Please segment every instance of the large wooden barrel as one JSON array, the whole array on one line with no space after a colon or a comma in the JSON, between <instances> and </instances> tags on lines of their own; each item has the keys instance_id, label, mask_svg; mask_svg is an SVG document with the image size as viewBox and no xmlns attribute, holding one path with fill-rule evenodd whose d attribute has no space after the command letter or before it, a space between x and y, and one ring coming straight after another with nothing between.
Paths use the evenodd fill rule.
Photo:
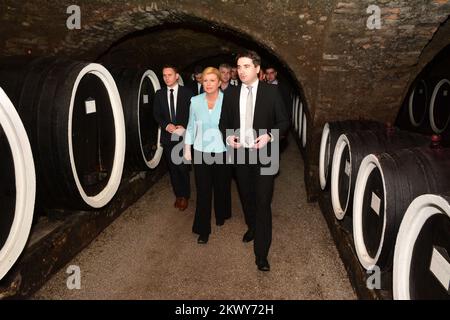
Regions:
<instances>
[{"instance_id":1,"label":"large wooden barrel","mask_svg":"<svg viewBox=\"0 0 450 320\"><path fill-rule=\"evenodd\" d=\"M0 87L0 202L1 206L0 225L0 280L8 272L21 253L27 241L33 219L34 206L35 202L36 183L34 163L30 144L24 127L21 120L9 98Z\"/></svg>"},{"instance_id":2,"label":"large wooden barrel","mask_svg":"<svg viewBox=\"0 0 450 320\"><path fill-rule=\"evenodd\" d=\"M408 103L408 108L409 122L414 128L418 128L422 126L426 120L428 115L428 107L429 95L427 83L424 79L420 79L415 85L409 96Z\"/></svg>"},{"instance_id":3,"label":"large wooden barrel","mask_svg":"<svg viewBox=\"0 0 450 320\"><path fill-rule=\"evenodd\" d=\"M365 157L361 163L358 173L355 187L353 209L353 232L355 248L360 262L367 270L376 264L383 270L391 269L395 241L402 218L408 206L417 196L428 193L437 193L450 190L450 149L434 149L426 147L404 149L388 153L372 154Z\"/></svg>"},{"instance_id":4,"label":"large wooden barrel","mask_svg":"<svg viewBox=\"0 0 450 320\"><path fill-rule=\"evenodd\" d=\"M153 116L153 104L155 92L160 88L160 83L155 73L151 70L146 70L126 68L111 68L110 70L116 82L121 96L124 113L127 135L126 145L127 145L125 165L128 169L135 170L146 170L155 168L159 164L162 154L162 147L160 143L160 138L161 132L159 127Z\"/></svg>"},{"instance_id":5,"label":"large wooden barrel","mask_svg":"<svg viewBox=\"0 0 450 320\"><path fill-rule=\"evenodd\" d=\"M427 299L439 299L450 300L450 195L441 195L427 194L418 197L410 204L403 218L397 237L395 248L393 271L393 293L394 299L408 300Z\"/></svg>"},{"instance_id":6,"label":"large wooden barrel","mask_svg":"<svg viewBox=\"0 0 450 320\"><path fill-rule=\"evenodd\" d=\"M434 132L439 134L445 131L448 127L450 119L450 81L444 78L439 81L435 86L431 98L429 111L430 123L431 127Z\"/></svg>"},{"instance_id":7,"label":"large wooden barrel","mask_svg":"<svg viewBox=\"0 0 450 320\"><path fill-rule=\"evenodd\" d=\"M29 137L36 166L38 191L37 198L39 205L48 208L66 208L81 209L100 208L107 204L115 194L120 184L125 154L125 126L121 101L117 87L110 73L102 66L98 64L51 58L37 58L25 63L19 60L0 61L0 85L3 85L6 92L12 92L12 99L23 121Z\"/></svg>"},{"instance_id":8,"label":"large wooden barrel","mask_svg":"<svg viewBox=\"0 0 450 320\"><path fill-rule=\"evenodd\" d=\"M380 122L363 120L346 120L342 121L328 122L324 125L321 138L319 161L319 179L322 190L325 190L329 184L329 180L331 168L330 164L332 159L336 143L341 134L364 130L375 130L382 129L386 126Z\"/></svg>"},{"instance_id":9,"label":"large wooden barrel","mask_svg":"<svg viewBox=\"0 0 450 320\"><path fill-rule=\"evenodd\" d=\"M365 156L372 153L387 152L403 148L418 146L425 146L430 144L431 139L426 136L399 130L392 128L385 128L387 129L372 131L362 131L342 134L336 142L335 150L333 156L331 173L331 198L333 210L335 215L338 220L342 220L347 215L351 214L355 182L359 167L362 160Z\"/></svg>"}]
</instances>

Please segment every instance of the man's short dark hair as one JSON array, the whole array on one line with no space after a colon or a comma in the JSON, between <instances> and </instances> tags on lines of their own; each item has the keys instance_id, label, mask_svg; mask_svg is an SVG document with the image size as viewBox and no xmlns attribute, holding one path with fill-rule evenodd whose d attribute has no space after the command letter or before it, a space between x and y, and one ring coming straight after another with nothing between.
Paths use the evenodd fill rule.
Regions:
<instances>
[{"instance_id":1,"label":"man's short dark hair","mask_svg":"<svg viewBox=\"0 0 450 320\"><path fill-rule=\"evenodd\" d=\"M269 69L273 69L276 73L277 71L277 69L272 65L268 65L265 69L265 70Z\"/></svg>"},{"instance_id":2,"label":"man's short dark hair","mask_svg":"<svg viewBox=\"0 0 450 320\"><path fill-rule=\"evenodd\" d=\"M194 73L195 75L200 74L202 74L204 69L203 68L202 66L198 65L194 67Z\"/></svg>"},{"instance_id":3,"label":"man's short dark hair","mask_svg":"<svg viewBox=\"0 0 450 320\"><path fill-rule=\"evenodd\" d=\"M255 66L255 67L261 65L261 58L255 51L247 50L249 51L245 51L238 54L236 58L236 62L241 58L250 58Z\"/></svg>"},{"instance_id":4,"label":"man's short dark hair","mask_svg":"<svg viewBox=\"0 0 450 320\"><path fill-rule=\"evenodd\" d=\"M162 69L163 70L167 68L170 68L174 70L176 74L177 72L178 74L178 68L175 66L171 64L165 64Z\"/></svg>"}]
</instances>

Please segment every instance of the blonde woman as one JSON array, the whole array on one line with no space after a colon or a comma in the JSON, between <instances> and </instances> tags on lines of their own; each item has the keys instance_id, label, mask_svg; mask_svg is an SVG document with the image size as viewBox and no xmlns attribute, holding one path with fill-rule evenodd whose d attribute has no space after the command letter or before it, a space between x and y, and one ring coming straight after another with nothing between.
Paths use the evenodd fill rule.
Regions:
<instances>
[{"instance_id":1,"label":"blonde woman","mask_svg":"<svg viewBox=\"0 0 450 320\"><path fill-rule=\"evenodd\" d=\"M196 211L192 231L199 235L197 243L202 244L207 244L211 230L211 221L212 199L214 194L214 210L217 225L223 225L225 220L231 217L231 196L230 192L231 178L231 168L226 163L225 158L226 150L219 127L220 116L222 109L223 93L219 90L221 83L219 70L209 66L202 72L202 82L204 93L191 98L191 105L188 125L186 130L184 156L187 160L192 161L191 148L193 144L194 171L197 195L196 204Z\"/></svg>"}]
</instances>

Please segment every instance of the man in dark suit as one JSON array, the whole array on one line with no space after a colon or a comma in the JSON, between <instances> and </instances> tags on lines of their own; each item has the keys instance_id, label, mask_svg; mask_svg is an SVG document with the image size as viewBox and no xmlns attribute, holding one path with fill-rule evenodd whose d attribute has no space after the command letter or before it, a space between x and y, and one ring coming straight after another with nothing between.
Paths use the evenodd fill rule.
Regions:
<instances>
[{"instance_id":1,"label":"man in dark suit","mask_svg":"<svg viewBox=\"0 0 450 320\"><path fill-rule=\"evenodd\" d=\"M289 126L289 122L281 95L276 87L258 80L258 74L260 70L261 60L257 53L249 51L238 55L237 60L239 77L242 82L240 86L232 88L224 93L223 106L219 125L226 143L236 155L240 150L245 156L245 160L242 164L242 157L238 157L236 165L236 175L241 200L248 229L243 238L244 243L254 240L255 261L259 270L264 271L270 271L270 266L267 258L272 238L272 219L271 204L276 171L268 173L267 169L268 163L263 160L262 154L269 154L272 161L278 161L279 154L277 148L280 135L284 135ZM251 161L252 157L257 161Z\"/></svg>"},{"instance_id":2,"label":"man in dark suit","mask_svg":"<svg viewBox=\"0 0 450 320\"><path fill-rule=\"evenodd\" d=\"M174 66L168 65L163 67L163 78L167 87L161 89L156 92L154 101L153 110L155 119L161 127L161 142L165 159L168 166L171 182L176 198L174 206L182 211L187 208L190 195L190 183L188 166L180 161L182 158L182 147L177 154L177 149L175 148L182 138L189 119L190 100L192 96L192 92L188 89L178 84L179 74Z\"/></svg>"},{"instance_id":3,"label":"man in dark suit","mask_svg":"<svg viewBox=\"0 0 450 320\"><path fill-rule=\"evenodd\" d=\"M194 75L193 73L194 79L193 78L191 82L189 82L187 86L190 88L194 96L195 96L204 92L203 89L202 82L202 78L203 68L200 66L195 66L194 71Z\"/></svg>"},{"instance_id":4,"label":"man in dark suit","mask_svg":"<svg viewBox=\"0 0 450 320\"><path fill-rule=\"evenodd\" d=\"M233 66L232 68L231 66L230 77L230 84L234 86L237 86L241 84L241 82L238 77L237 67Z\"/></svg>"},{"instance_id":5,"label":"man in dark suit","mask_svg":"<svg viewBox=\"0 0 450 320\"><path fill-rule=\"evenodd\" d=\"M266 68L265 72L266 78L267 83L275 85L277 85L279 89L285 105L286 109L288 115L290 115L291 109L291 97L290 99L291 94L291 90L287 84L283 81L280 81L280 79L278 79L278 74L276 68L270 65Z\"/></svg>"},{"instance_id":6,"label":"man in dark suit","mask_svg":"<svg viewBox=\"0 0 450 320\"><path fill-rule=\"evenodd\" d=\"M287 114L290 119L292 118L291 103L291 90L285 81L281 81L278 78L278 74L276 68L270 65L265 69L266 81L268 83L277 86L283 99ZM280 146L280 151L283 152L287 148L288 142L288 135L281 137Z\"/></svg>"}]
</instances>

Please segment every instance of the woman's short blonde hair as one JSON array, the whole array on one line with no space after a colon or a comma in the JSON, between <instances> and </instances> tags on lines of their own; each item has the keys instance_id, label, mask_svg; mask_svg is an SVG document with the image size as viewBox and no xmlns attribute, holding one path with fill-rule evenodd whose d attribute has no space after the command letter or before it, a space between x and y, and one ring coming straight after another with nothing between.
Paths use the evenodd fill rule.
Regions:
<instances>
[{"instance_id":1,"label":"woman's short blonde hair","mask_svg":"<svg viewBox=\"0 0 450 320\"><path fill-rule=\"evenodd\" d=\"M208 67L204 69L202 73L202 80L206 75L211 74L215 74L220 82L221 76L220 78L220 73L218 69L214 67Z\"/></svg>"}]
</instances>

